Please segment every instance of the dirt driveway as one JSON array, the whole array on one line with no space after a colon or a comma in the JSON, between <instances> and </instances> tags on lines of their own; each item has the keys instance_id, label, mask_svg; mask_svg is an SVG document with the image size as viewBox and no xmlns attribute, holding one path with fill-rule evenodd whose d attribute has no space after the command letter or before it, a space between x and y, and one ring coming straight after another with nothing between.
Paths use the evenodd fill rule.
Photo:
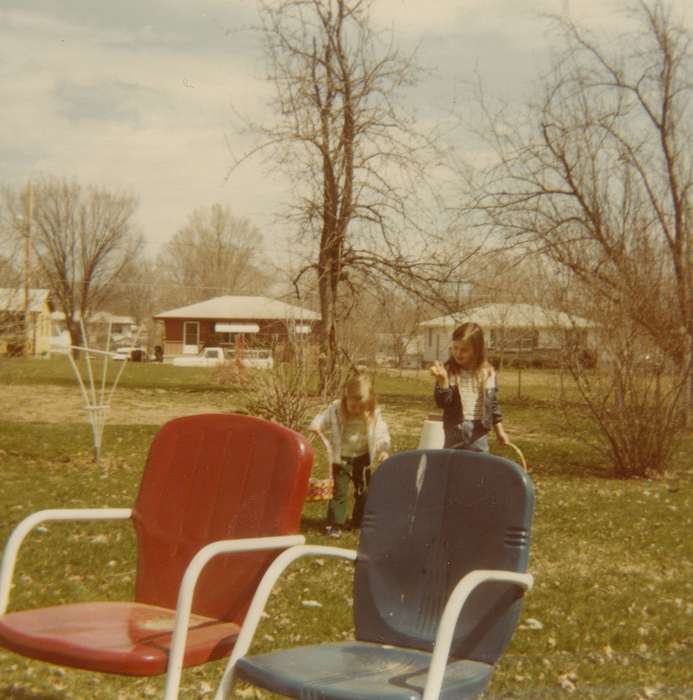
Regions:
<instances>
[{"instance_id":1,"label":"dirt driveway","mask_svg":"<svg viewBox=\"0 0 693 700\"><path fill-rule=\"evenodd\" d=\"M108 422L112 424L140 424L159 425L177 416L231 410L236 407L225 402L224 394L219 392L187 396L182 396L180 392L170 392L164 389L136 389L118 388L111 401ZM83 399L78 387L66 387L51 385L7 385L0 390L0 414L4 420L20 422L80 423L88 422Z\"/></svg>"}]
</instances>

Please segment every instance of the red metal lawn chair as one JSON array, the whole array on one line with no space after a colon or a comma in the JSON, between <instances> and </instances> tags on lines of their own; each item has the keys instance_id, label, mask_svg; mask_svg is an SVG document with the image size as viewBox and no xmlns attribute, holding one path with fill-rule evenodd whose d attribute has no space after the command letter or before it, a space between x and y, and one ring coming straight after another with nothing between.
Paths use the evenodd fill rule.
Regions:
<instances>
[{"instance_id":1,"label":"red metal lawn chair","mask_svg":"<svg viewBox=\"0 0 693 700\"><path fill-rule=\"evenodd\" d=\"M175 419L165 424L153 440L134 508L43 510L24 519L15 529L7 543L0 574L0 646L28 657L81 669L134 676L150 676L167 672L165 700L177 697L182 667L192 666L229 655L259 580L281 549L305 542L298 532L314 450L302 436L282 426L253 417L230 414L208 414ZM138 545L135 593L133 602L88 602L6 613L18 548L29 531L39 523L54 520L133 519Z\"/></svg>"}]
</instances>

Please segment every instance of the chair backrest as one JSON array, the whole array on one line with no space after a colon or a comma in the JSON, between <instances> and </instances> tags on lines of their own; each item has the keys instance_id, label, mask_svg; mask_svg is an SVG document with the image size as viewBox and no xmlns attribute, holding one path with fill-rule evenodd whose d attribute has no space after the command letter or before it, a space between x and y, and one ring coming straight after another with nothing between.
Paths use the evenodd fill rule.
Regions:
<instances>
[{"instance_id":1,"label":"chair backrest","mask_svg":"<svg viewBox=\"0 0 693 700\"><path fill-rule=\"evenodd\" d=\"M314 451L301 435L280 425L249 416L232 414L206 414L175 419L165 424L153 439L133 514L138 542L138 565L135 595L136 601L171 608L175 607L179 585L186 567L196 552L210 542L227 539L294 534L298 532ZM266 551L219 556L210 562L199 579L193 603L194 613L237 622L242 620L260 578L278 552Z\"/></svg>"},{"instance_id":2,"label":"chair backrest","mask_svg":"<svg viewBox=\"0 0 693 700\"><path fill-rule=\"evenodd\" d=\"M393 455L378 468L371 479L361 531L355 575L354 612L356 639L431 650L442 611L454 586L466 574L475 569L500 569L523 573L527 569L534 498L533 487L528 475L515 463L499 457L463 450L419 450ZM465 606L453 640L451 655L494 664L511 638L520 613L521 595L515 586L489 582L476 589Z\"/></svg>"}]
</instances>

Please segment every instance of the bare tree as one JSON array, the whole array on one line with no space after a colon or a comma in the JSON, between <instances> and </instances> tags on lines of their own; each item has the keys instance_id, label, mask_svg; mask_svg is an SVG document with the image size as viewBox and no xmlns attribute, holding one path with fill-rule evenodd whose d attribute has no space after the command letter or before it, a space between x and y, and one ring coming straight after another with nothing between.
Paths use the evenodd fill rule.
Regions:
<instances>
[{"instance_id":1,"label":"bare tree","mask_svg":"<svg viewBox=\"0 0 693 700\"><path fill-rule=\"evenodd\" d=\"M359 279L359 272L375 273L420 293L436 291L440 282L450 277L463 261L459 255L434 257L430 240L425 244L422 234L424 226L416 222L411 212L422 213L426 179L426 169L431 163L433 140L415 131L415 121L403 108L403 90L416 82L419 72L410 58L402 55L387 38L377 34L369 22L369 0L283 0L261 3L262 26L270 78L275 88L274 121L270 126L249 125L261 142L235 164L263 149L272 165L289 174L294 188L292 204L287 215L304 239L312 242L314 252L296 279L309 272L315 274L322 320L320 335L320 376L324 391L337 371L339 349L340 295ZM445 226L428 221L427 231L439 234Z\"/></svg>"},{"instance_id":2,"label":"bare tree","mask_svg":"<svg viewBox=\"0 0 693 700\"><path fill-rule=\"evenodd\" d=\"M21 281L21 274L16 261L21 260L20 241L21 237L18 230L23 222L15 217L18 215L17 206L11 206L17 196L13 191L5 189L1 193L2 198L0 208L0 287L17 287Z\"/></svg>"},{"instance_id":3,"label":"bare tree","mask_svg":"<svg viewBox=\"0 0 693 700\"><path fill-rule=\"evenodd\" d=\"M638 23L637 34L603 44L568 18L555 19L565 51L545 81L543 99L532 107L524 120L515 113L511 122L486 110L491 127L487 133L500 157L497 167L484 179L483 193L473 205L485 225L506 233L513 242L526 244L546 254L608 304L614 304L675 362L680 376L689 383L689 400L691 395L691 350L693 342L693 254L691 246L691 198L693 194L693 115L691 107L693 65L690 32L674 19L664 0L640 1L633 6L631 15Z\"/></svg>"},{"instance_id":4,"label":"bare tree","mask_svg":"<svg viewBox=\"0 0 693 700\"><path fill-rule=\"evenodd\" d=\"M170 304L186 304L225 294L250 294L264 291L269 284L269 276L260 269L259 256L261 252L262 238L260 232L248 219L234 217L229 208L218 203L211 206L194 209L186 223L170 241L164 245L157 259L157 277L162 300Z\"/></svg>"},{"instance_id":5,"label":"bare tree","mask_svg":"<svg viewBox=\"0 0 693 700\"><path fill-rule=\"evenodd\" d=\"M419 325L427 316L435 315L433 311L418 297L405 294L402 290L391 284L370 284L365 296L364 306L369 305L373 308L372 325L366 330L373 336L373 328L377 329L376 335L376 350L386 356L385 362L401 369L405 366L405 359L409 353L416 354L416 338L424 334Z\"/></svg>"},{"instance_id":6,"label":"bare tree","mask_svg":"<svg viewBox=\"0 0 693 700\"><path fill-rule=\"evenodd\" d=\"M81 341L79 318L86 319L108 296L128 261L137 255L141 247L141 237L133 230L133 220L136 204L134 197L128 194L115 193L93 186L83 187L75 181L54 177L46 177L33 182L33 214L31 244L39 275L50 290L57 306L64 314L73 345L79 345ZM16 219L23 210L22 195L9 193L5 202L11 217Z\"/></svg>"},{"instance_id":7,"label":"bare tree","mask_svg":"<svg viewBox=\"0 0 693 700\"><path fill-rule=\"evenodd\" d=\"M159 343L161 330L159 323L153 319L153 315L162 309L159 285L157 279L155 265L151 259L141 255L128 261L122 271L117 282L111 286L111 292L103 303L103 307L116 314L132 317L139 331L139 343L151 346Z\"/></svg>"},{"instance_id":8,"label":"bare tree","mask_svg":"<svg viewBox=\"0 0 693 700\"><path fill-rule=\"evenodd\" d=\"M115 313L131 316L138 326L150 320L153 314L159 307L156 273L154 263L148 258L141 256L128 261L124 267L117 283L112 286L112 291L106 303L109 309Z\"/></svg>"},{"instance_id":9,"label":"bare tree","mask_svg":"<svg viewBox=\"0 0 693 700\"><path fill-rule=\"evenodd\" d=\"M28 318L25 306L29 292L29 283L32 278L29 269L30 261L26 259L26 221L17 194L5 188L2 192L2 203L0 209L0 294L2 301L0 308L0 344L9 355L28 350L27 340ZM21 290L23 282L25 289Z\"/></svg>"},{"instance_id":10,"label":"bare tree","mask_svg":"<svg viewBox=\"0 0 693 700\"><path fill-rule=\"evenodd\" d=\"M0 287L15 287L19 284L20 276L12 262L11 258L7 258L3 256L0 256Z\"/></svg>"}]
</instances>

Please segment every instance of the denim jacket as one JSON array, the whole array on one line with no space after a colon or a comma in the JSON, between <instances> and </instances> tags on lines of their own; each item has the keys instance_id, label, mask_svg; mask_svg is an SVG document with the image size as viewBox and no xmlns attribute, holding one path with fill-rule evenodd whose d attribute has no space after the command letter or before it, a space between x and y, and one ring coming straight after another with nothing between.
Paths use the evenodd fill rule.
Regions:
<instances>
[{"instance_id":1,"label":"denim jacket","mask_svg":"<svg viewBox=\"0 0 693 700\"><path fill-rule=\"evenodd\" d=\"M434 389L434 399L437 406L443 409L443 426L446 433L460 425L465 419L463 413L461 400L457 384L452 384L445 389L440 388L436 382ZM483 413L481 419L482 426L488 431L503 419L497 396L496 372L492 371L486 380L483 401Z\"/></svg>"}]
</instances>

